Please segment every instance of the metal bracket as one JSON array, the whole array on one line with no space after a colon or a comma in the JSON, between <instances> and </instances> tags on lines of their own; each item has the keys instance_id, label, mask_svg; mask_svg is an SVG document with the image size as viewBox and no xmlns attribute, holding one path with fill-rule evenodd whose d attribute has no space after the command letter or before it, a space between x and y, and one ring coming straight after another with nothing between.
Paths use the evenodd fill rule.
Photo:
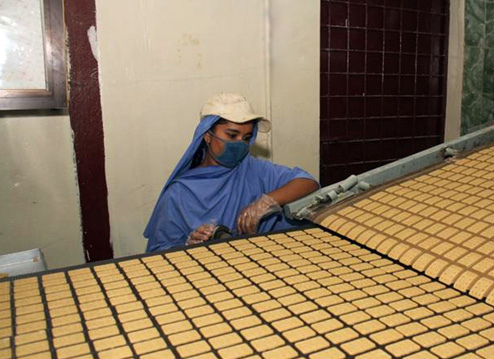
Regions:
<instances>
[{"instance_id":1,"label":"metal bracket","mask_svg":"<svg viewBox=\"0 0 494 359\"><path fill-rule=\"evenodd\" d=\"M363 181L359 181L357 176L352 175L345 180L321 189L297 202L298 204L303 203L304 205L297 210L299 211L293 212L295 202L293 202L284 206L285 214L292 219L301 219L308 218L314 209L323 205L333 205L356 194L367 190L371 187L369 183Z\"/></svg>"}]
</instances>

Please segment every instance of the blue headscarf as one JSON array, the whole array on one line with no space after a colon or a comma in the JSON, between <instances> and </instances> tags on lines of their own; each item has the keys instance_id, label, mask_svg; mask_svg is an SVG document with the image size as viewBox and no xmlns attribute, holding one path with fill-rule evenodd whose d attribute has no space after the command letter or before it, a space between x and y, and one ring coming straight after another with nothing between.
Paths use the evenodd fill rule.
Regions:
<instances>
[{"instance_id":1,"label":"blue headscarf","mask_svg":"<svg viewBox=\"0 0 494 359\"><path fill-rule=\"evenodd\" d=\"M188 234L203 224L217 221L231 229L235 235L235 226L237 215L242 208L259 198L265 193L269 193L287 183L294 178L313 178L310 174L298 168L292 169L263 160L257 159L248 154L240 164L233 168L218 166L196 167L191 169L191 165L195 155L203 145L203 137L221 117L211 115L203 118L196 129L191 143L165 184L144 233L148 240L147 251L163 250L171 247L184 245ZM289 228L294 226L296 222L290 221L280 214L266 219L261 222L259 228L259 233ZM257 134L257 124L255 124L250 144L254 144Z\"/></svg>"},{"instance_id":2,"label":"blue headscarf","mask_svg":"<svg viewBox=\"0 0 494 359\"><path fill-rule=\"evenodd\" d=\"M211 115L203 117L196 129L191 143L178 163L170 176L163 189L160 196L161 197L163 193L172 182L182 174L182 173L190 168L194 156L200 147L202 143L204 136L221 118L221 116ZM253 135L250 140L250 146L254 143L257 136L257 123L254 123Z\"/></svg>"}]
</instances>

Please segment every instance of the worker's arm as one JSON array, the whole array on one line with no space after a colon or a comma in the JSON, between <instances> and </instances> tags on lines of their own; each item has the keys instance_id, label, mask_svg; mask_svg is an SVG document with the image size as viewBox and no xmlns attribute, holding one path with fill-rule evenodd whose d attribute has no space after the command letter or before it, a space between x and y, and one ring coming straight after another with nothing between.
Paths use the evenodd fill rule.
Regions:
<instances>
[{"instance_id":1,"label":"worker's arm","mask_svg":"<svg viewBox=\"0 0 494 359\"><path fill-rule=\"evenodd\" d=\"M262 218L274 213L281 211L281 207L287 203L291 202L311 193L319 188L319 186L317 182L311 179L303 178L297 178L290 181L283 186L263 196L246 207L241 211L237 219L237 230L239 234L249 234L256 233L259 223Z\"/></svg>"},{"instance_id":2,"label":"worker's arm","mask_svg":"<svg viewBox=\"0 0 494 359\"><path fill-rule=\"evenodd\" d=\"M317 190L319 186L317 182L311 179L303 178L296 178L289 182L285 185L267 194L281 206L296 200L309 194Z\"/></svg>"}]
</instances>

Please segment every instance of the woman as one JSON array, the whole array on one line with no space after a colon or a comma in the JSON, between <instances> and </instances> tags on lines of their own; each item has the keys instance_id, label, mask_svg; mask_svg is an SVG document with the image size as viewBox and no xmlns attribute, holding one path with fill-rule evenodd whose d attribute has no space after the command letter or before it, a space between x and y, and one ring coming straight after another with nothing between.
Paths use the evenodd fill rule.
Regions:
<instances>
[{"instance_id":1,"label":"woman","mask_svg":"<svg viewBox=\"0 0 494 359\"><path fill-rule=\"evenodd\" d=\"M216 226L221 224L229 228L234 235L261 233L291 228L298 223L283 216L281 206L315 191L319 186L312 176L299 168L292 169L255 158L249 154L249 147L254 143L258 130L269 131L270 125L269 121L255 114L250 105L243 96L233 93L222 93L213 97L206 103L201 112L201 120L195 132L193 141L165 184L144 234L148 239L147 252L163 250L173 247L199 243L210 239Z\"/></svg>"}]
</instances>

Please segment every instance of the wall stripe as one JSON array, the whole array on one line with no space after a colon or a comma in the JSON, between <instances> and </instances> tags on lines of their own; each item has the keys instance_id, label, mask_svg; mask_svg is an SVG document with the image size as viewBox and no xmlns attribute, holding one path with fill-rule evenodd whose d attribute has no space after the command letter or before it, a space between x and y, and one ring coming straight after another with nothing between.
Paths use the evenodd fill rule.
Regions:
<instances>
[{"instance_id":1,"label":"wall stripe","mask_svg":"<svg viewBox=\"0 0 494 359\"><path fill-rule=\"evenodd\" d=\"M81 208L81 218L86 262L113 258L113 251L110 240L110 232L105 165L104 139L98 70L98 64L92 53L88 37L88 31L92 26L96 27L95 6L94 0L83 1L75 0L65 0L65 18L68 41L70 68L69 84L70 88L69 109L71 125L74 132L74 142Z\"/></svg>"}]
</instances>

